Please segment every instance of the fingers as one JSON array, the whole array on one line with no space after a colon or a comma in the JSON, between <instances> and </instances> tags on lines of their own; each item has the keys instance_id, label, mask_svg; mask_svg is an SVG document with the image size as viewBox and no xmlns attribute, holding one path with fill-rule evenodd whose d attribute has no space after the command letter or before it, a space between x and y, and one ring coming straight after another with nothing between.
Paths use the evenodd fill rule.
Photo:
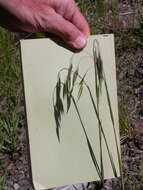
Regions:
<instances>
[{"instance_id":1,"label":"fingers","mask_svg":"<svg viewBox=\"0 0 143 190\"><path fill-rule=\"evenodd\" d=\"M72 27L71 29L72 33L70 34L68 31L68 36L72 35L71 36L71 39L76 39L75 38L74 36L76 36L78 44L85 44L84 46L81 45L82 49L86 44L86 43L82 43L85 41L87 37L90 33L89 27L87 22L86 20L79 10L74 0L58 0L58 3L56 0L56 3L55 10L58 15L61 15L66 22L64 23L67 24L68 22L68 26L67 27ZM71 44L73 44L73 40L72 40ZM70 29L71 28L67 29L69 31ZM79 37L78 39L77 37L79 35ZM81 35L82 37L81 39L80 37ZM66 27L66 25L64 26ZM84 37L84 41L83 40ZM79 34L80 33L80 36Z\"/></svg>"},{"instance_id":2,"label":"fingers","mask_svg":"<svg viewBox=\"0 0 143 190\"><path fill-rule=\"evenodd\" d=\"M76 27L86 36L88 36L90 33L89 27L87 22L86 20L80 11L76 4L74 0L68 0L66 1L67 5L65 5L64 13L63 14L61 10L60 13L61 14L62 14L65 19L69 20L69 22L71 22Z\"/></svg>"},{"instance_id":3,"label":"fingers","mask_svg":"<svg viewBox=\"0 0 143 190\"><path fill-rule=\"evenodd\" d=\"M89 26L87 22L79 10L77 6L75 9L75 10L74 14L73 14L71 22L86 36L90 35L90 33Z\"/></svg>"},{"instance_id":4,"label":"fingers","mask_svg":"<svg viewBox=\"0 0 143 190\"><path fill-rule=\"evenodd\" d=\"M52 25L49 27L47 22L47 29L48 31L56 34L62 38L67 44L77 49L81 49L85 47L86 45L86 36L72 23L65 19L60 15L55 12L54 12L52 16ZM85 30L84 32L86 32Z\"/></svg>"}]
</instances>

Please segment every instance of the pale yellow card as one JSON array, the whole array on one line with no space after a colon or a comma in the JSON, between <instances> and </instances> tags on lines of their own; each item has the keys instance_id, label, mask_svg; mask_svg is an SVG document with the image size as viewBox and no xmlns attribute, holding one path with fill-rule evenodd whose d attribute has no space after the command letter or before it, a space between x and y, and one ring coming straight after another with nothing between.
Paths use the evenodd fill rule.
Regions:
<instances>
[{"instance_id":1,"label":"pale yellow card","mask_svg":"<svg viewBox=\"0 0 143 190\"><path fill-rule=\"evenodd\" d=\"M119 134L118 117L117 94L115 61L114 42L114 38L112 34L108 35L102 35L90 36L87 41L87 47L80 52L75 53L61 46L57 45L54 41L47 39L21 40L21 46L22 68L23 74L28 130L32 175L32 179L35 189L41 190L65 185L98 180L100 179L94 164L92 158L88 143L80 121L79 116L73 102L71 104L68 114L66 112L66 98L64 104L65 113L62 114L61 123L61 128L59 132L60 142L58 140L56 130L56 125L54 116L53 97L55 92L54 89L57 83L57 77L60 70L61 83L65 82L70 64L73 64L72 71L73 73L79 67L78 73L82 78L86 72L84 80L89 86L95 102L97 101L95 90L95 76L93 56L93 44L97 49L97 55L100 52L103 63L103 68L105 72L111 103L114 119L118 145L119 147ZM89 93L85 85L78 103L76 98L79 87L80 78L79 77L73 95L75 98L82 121L99 166L100 167L99 127L98 122ZM113 159L117 172L118 177L119 175L119 170L117 153L113 129L104 82L102 82L102 91L100 99L100 118L103 128ZM102 147L103 155L104 175L105 179L114 177L109 157L103 135L102 137Z\"/></svg>"}]
</instances>

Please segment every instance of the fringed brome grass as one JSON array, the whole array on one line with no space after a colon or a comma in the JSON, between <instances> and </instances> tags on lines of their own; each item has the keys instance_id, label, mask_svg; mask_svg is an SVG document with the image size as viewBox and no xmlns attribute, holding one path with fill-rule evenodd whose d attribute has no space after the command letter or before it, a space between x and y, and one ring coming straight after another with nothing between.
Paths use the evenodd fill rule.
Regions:
<instances>
[{"instance_id":1,"label":"fringed brome grass","mask_svg":"<svg viewBox=\"0 0 143 190\"><path fill-rule=\"evenodd\" d=\"M60 133L62 114L65 112L63 103L66 98L67 106L66 110L67 114L70 108L72 104L73 105L77 114L82 128L85 136L91 157L92 160L98 175L101 181L102 185L102 189L104 189L104 172L103 153L103 149L102 151L103 143L102 145L103 140L104 140L110 161L111 166L115 177L117 177L117 173L114 161L107 140L106 135L103 128L102 123L100 116L99 109L100 103L100 97L102 93L102 86L104 85L105 88L109 111L113 129L117 151L118 160L121 178L121 184L122 190L124 190L123 176L122 169L120 154L118 145L117 141L117 137L115 127L114 116L112 110L111 102L109 94L108 87L105 74L103 67L103 62L100 53L100 49L99 44L97 40L96 39L93 43L93 54L92 56L94 65L95 87L95 91L96 97L94 97L92 92L88 84L85 80L87 73L87 71L82 77L79 72L79 68L77 68L74 72L73 69L72 61L69 68L64 68L59 71L58 76L57 82L53 95L53 100L54 114L56 125L56 131L59 142L60 142ZM96 160L98 160L94 152L84 124L83 121L78 105L78 102L82 95L82 94L85 87L88 91L90 99L95 113L95 117L98 122L99 135L100 155L100 163ZM74 97L73 92L74 90L76 85L80 86L79 87L78 94L76 98ZM66 80L63 82L61 79L61 75L63 71L67 72Z\"/></svg>"}]
</instances>

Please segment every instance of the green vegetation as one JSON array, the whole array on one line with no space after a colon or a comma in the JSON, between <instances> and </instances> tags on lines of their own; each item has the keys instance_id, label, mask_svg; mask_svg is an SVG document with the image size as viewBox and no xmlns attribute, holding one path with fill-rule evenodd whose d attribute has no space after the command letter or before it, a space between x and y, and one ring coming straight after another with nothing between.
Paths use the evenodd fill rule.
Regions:
<instances>
[{"instance_id":1,"label":"green vegetation","mask_svg":"<svg viewBox=\"0 0 143 190\"><path fill-rule=\"evenodd\" d=\"M19 142L18 135L18 129L19 125L22 121L22 115L21 115L17 113L20 105L21 95L21 76L19 60L17 48L17 41L14 35L10 34L6 31L4 29L0 28L0 53L1 51L0 58L0 163L2 166L0 165L0 174L2 170L2 176L0 176L0 186L1 188L4 184L7 171L7 159L6 159L1 163L2 158L1 157L1 153L5 154L4 155L8 154L12 154L17 150Z\"/></svg>"},{"instance_id":2,"label":"green vegetation","mask_svg":"<svg viewBox=\"0 0 143 190\"><path fill-rule=\"evenodd\" d=\"M123 104L120 104L119 107L119 120L120 130L121 136L126 135L124 136L129 136L129 138L131 134L130 133L130 128L128 118L128 113L126 108L125 110L125 105L123 108Z\"/></svg>"},{"instance_id":3,"label":"green vegetation","mask_svg":"<svg viewBox=\"0 0 143 190\"><path fill-rule=\"evenodd\" d=\"M14 36L15 35L11 35L7 32L4 29L0 28L0 50L1 54L0 65L0 130L3 137L0 143L0 144L4 144L1 147L0 151L2 151L5 149L6 152L11 152L15 151L18 143L18 137L17 130L18 126L21 121L21 116L17 114L18 109L20 105L21 95L21 76L19 60L17 52L16 44L16 40Z\"/></svg>"}]
</instances>

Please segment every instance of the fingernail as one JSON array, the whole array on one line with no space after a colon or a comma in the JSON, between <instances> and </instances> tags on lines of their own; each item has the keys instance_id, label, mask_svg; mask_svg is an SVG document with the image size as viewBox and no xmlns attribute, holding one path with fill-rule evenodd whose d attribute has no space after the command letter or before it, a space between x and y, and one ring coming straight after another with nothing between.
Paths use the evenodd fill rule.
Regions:
<instances>
[{"instance_id":1,"label":"fingernail","mask_svg":"<svg viewBox=\"0 0 143 190\"><path fill-rule=\"evenodd\" d=\"M76 40L75 39L75 44L77 47L78 48L83 48L86 44L86 37L84 36L78 36Z\"/></svg>"}]
</instances>

